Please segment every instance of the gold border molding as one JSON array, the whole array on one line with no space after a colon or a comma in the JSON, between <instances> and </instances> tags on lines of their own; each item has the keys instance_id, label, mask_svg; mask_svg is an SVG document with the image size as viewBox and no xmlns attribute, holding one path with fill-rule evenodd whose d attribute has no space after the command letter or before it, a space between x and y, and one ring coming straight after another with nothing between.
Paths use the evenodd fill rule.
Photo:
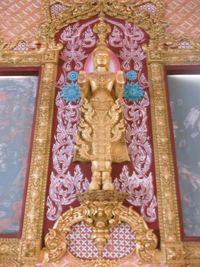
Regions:
<instances>
[{"instance_id":1,"label":"gold border molding","mask_svg":"<svg viewBox=\"0 0 200 267\"><path fill-rule=\"evenodd\" d=\"M166 92L164 77L164 65L200 65L200 49L183 49L155 50L150 47L144 47L147 53L148 65L148 72L150 89L151 114L153 135L154 151L156 173L157 193L159 219L161 250L161 261L171 266L178 266L181 264L200 264L200 242L185 242L181 241L180 230L175 180L175 175L170 134L168 112Z\"/></svg>"},{"instance_id":2,"label":"gold border molding","mask_svg":"<svg viewBox=\"0 0 200 267\"><path fill-rule=\"evenodd\" d=\"M32 149L30 168L28 180L28 186L26 198L25 211L23 224L22 235L20 239L12 238L0 238L0 262L11 263L18 262L22 263L31 262L31 263L36 262L41 248L44 211L45 203L46 184L47 178L51 136L51 128L53 116L54 98L55 86L57 70L58 54L62 46L58 45L51 49L50 48L46 49L42 48L31 51L13 51L13 44L7 45L1 41L0 60L0 67L12 66L16 67L21 66L41 66L42 68L40 85L37 106Z\"/></svg>"}]
</instances>

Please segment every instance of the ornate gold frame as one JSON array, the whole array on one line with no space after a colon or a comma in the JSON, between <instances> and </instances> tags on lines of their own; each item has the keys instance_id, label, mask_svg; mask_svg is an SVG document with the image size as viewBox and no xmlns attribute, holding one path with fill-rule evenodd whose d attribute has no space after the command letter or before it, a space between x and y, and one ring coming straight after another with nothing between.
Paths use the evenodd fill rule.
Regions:
<instances>
[{"instance_id":1,"label":"ornate gold frame","mask_svg":"<svg viewBox=\"0 0 200 267\"><path fill-rule=\"evenodd\" d=\"M53 48L43 49L36 49L33 51L23 52L25 51L13 51L8 45L2 42L1 44L0 59L0 67L9 66L41 66L42 70L39 93L34 132L30 169L28 180L28 184L24 216L22 234L21 239L13 238L0 238L0 263L4 262L12 264L16 262L33 262L37 261L41 246L41 242L43 225L43 219L45 203L46 182L47 178L49 153L50 149L51 133L51 128L53 116L54 96L56 78L58 55L61 46L56 46Z\"/></svg>"},{"instance_id":2,"label":"ornate gold frame","mask_svg":"<svg viewBox=\"0 0 200 267\"><path fill-rule=\"evenodd\" d=\"M156 172L157 194L159 218L161 245L161 261L173 266L187 263L190 264L200 264L200 242L185 242L181 241L180 230L175 180L175 174L173 161L172 148L170 136L168 112L167 104L166 91L164 79L164 65L200 65L200 49L194 49L185 50L178 49L160 50L156 50L147 47L148 70L150 89L151 112L153 135L154 151Z\"/></svg>"},{"instance_id":3,"label":"ornate gold frame","mask_svg":"<svg viewBox=\"0 0 200 267\"><path fill-rule=\"evenodd\" d=\"M163 68L164 65L180 64L181 65L193 64L200 65L200 41L189 40L195 49L179 49L176 47L180 40L175 40L167 34L161 20L164 9L163 1L157 0L150 0L157 6L157 12L155 16L149 14L144 10L140 9L141 5L150 1L146 0L139 0L134 4L130 4L129 0L75 0L73 4L67 5L68 9L62 12L58 15L50 16L50 6L57 2L65 3L64 1L50 0L44 0L44 10L46 17L46 22L41 28L41 34L35 39L40 48L27 51L12 51L18 42L7 44L0 38L0 66L42 66L42 73L36 118L35 132L33 140L33 146L24 219L21 239L0 239L0 262L15 266L18 263L35 263L38 259L41 251L43 218L44 213L46 186L51 133L51 127L53 115L53 110L54 92L57 68L58 56L61 46L55 44L54 37L59 30L70 23L96 15L102 10L108 15L127 20L136 24L144 29L150 36L150 41L148 45L144 47L147 54L149 83L150 83L150 96L156 175L158 207L161 242L161 262L165 263L173 267L182 264L200 264L200 242L182 242L180 236L180 226L178 218L178 212L174 169L170 136ZM168 50L164 50L164 45L168 45Z\"/></svg>"}]
</instances>

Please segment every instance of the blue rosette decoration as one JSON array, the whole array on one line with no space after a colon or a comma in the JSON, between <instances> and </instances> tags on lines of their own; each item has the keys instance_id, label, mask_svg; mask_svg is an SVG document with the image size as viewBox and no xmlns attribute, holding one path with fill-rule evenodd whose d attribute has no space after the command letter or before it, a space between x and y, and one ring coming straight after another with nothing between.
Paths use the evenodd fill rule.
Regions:
<instances>
[{"instance_id":1,"label":"blue rosette decoration","mask_svg":"<svg viewBox=\"0 0 200 267\"><path fill-rule=\"evenodd\" d=\"M126 73L126 77L127 79L132 81L136 79L137 79L137 73L134 71L132 70Z\"/></svg>"},{"instance_id":2,"label":"blue rosette decoration","mask_svg":"<svg viewBox=\"0 0 200 267\"><path fill-rule=\"evenodd\" d=\"M77 81L78 77L78 73L74 71L72 71L68 73L67 77L71 82L72 83L68 83L62 88L61 89L61 97L67 102L76 102L80 97L80 92L79 88L78 83L73 81Z\"/></svg>"},{"instance_id":3,"label":"blue rosette decoration","mask_svg":"<svg viewBox=\"0 0 200 267\"><path fill-rule=\"evenodd\" d=\"M131 102L136 102L140 100L144 95L144 91L143 87L142 87L137 83L139 82L133 82L133 81L137 79L137 73L134 71L132 70L126 73L126 78L132 82L128 82L127 82L125 86L124 93L123 95L125 99Z\"/></svg>"},{"instance_id":4,"label":"blue rosette decoration","mask_svg":"<svg viewBox=\"0 0 200 267\"><path fill-rule=\"evenodd\" d=\"M70 71L72 72L69 72L67 76L68 80L72 81L76 81L78 78L78 72L74 71Z\"/></svg>"}]
</instances>

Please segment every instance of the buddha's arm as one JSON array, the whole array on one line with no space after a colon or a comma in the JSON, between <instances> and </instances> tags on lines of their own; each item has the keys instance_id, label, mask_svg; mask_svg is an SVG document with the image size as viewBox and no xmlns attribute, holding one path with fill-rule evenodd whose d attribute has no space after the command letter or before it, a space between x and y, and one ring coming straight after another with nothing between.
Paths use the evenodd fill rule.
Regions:
<instances>
[{"instance_id":1,"label":"buddha's arm","mask_svg":"<svg viewBox=\"0 0 200 267\"><path fill-rule=\"evenodd\" d=\"M123 71L119 70L121 71L118 71L116 75L115 86L115 94L116 98L120 98L120 100L123 96L125 81Z\"/></svg>"},{"instance_id":2,"label":"buddha's arm","mask_svg":"<svg viewBox=\"0 0 200 267\"><path fill-rule=\"evenodd\" d=\"M81 97L83 98L87 98L87 97L89 93L90 88L89 81L87 75L85 71L80 71L79 74L78 82L80 89Z\"/></svg>"}]
</instances>

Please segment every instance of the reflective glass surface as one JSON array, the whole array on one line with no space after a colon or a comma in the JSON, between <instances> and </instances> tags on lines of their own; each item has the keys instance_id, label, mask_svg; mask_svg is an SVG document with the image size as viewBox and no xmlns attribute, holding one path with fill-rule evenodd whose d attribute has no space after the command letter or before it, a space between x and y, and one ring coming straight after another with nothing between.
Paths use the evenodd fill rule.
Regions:
<instances>
[{"instance_id":1,"label":"reflective glass surface","mask_svg":"<svg viewBox=\"0 0 200 267\"><path fill-rule=\"evenodd\" d=\"M31 135L35 104L38 78L37 76L0 76L0 233L5 233L7 234L19 232L22 212L22 205L24 193L24 189L28 163L28 157L31 140Z\"/></svg>"},{"instance_id":2,"label":"reflective glass surface","mask_svg":"<svg viewBox=\"0 0 200 267\"><path fill-rule=\"evenodd\" d=\"M183 218L184 232L185 236L200 236L200 162L200 75L168 75L168 85L172 118L175 143L176 156L178 171L178 175L180 190Z\"/></svg>"}]
</instances>

